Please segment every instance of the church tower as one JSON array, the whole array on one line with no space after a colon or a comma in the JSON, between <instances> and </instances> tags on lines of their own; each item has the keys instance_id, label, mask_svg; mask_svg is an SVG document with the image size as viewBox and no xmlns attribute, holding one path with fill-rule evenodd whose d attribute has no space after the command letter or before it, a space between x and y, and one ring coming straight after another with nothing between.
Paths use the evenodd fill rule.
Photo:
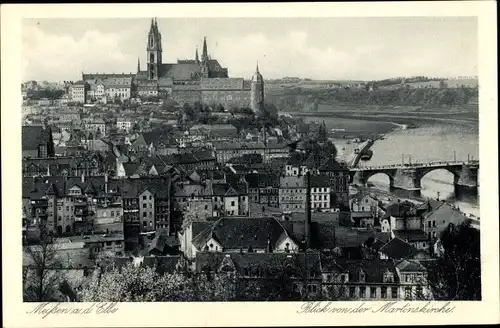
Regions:
<instances>
[{"instance_id":1,"label":"church tower","mask_svg":"<svg viewBox=\"0 0 500 328\"><path fill-rule=\"evenodd\" d=\"M147 63L148 79L153 80L158 80L160 73L162 61L161 35L159 31L156 19L151 19L151 25L150 30L148 35L147 56Z\"/></svg>"},{"instance_id":2,"label":"church tower","mask_svg":"<svg viewBox=\"0 0 500 328\"><path fill-rule=\"evenodd\" d=\"M262 114L264 110L264 81L262 76L259 71L258 62L257 64L256 71L253 76L251 82L251 108L256 115Z\"/></svg>"},{"instance_id":3,"label":"church tower","mask_svg":"<svg viewBox=\"0 0 500 328\"><path fill-rule=\"evenodd\" d=\"M204 78L208 78L209 76L209 66L208 64L209 60L207 48L206 37L204 37L204 38L201 62L201 69L202 77Z\"/></svg>"}]
</instances>

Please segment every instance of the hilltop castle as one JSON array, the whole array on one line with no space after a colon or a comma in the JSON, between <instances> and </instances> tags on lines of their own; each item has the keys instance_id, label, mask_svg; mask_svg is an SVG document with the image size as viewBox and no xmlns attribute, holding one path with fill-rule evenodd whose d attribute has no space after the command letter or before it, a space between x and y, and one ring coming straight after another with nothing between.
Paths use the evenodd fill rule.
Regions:
<instances>
[{"instance_id":1,"label":"hilltop castle","mask_svg":"<svg viewBox=\"0 0 500 328\"><path fill-rule=\"evenodd\" d=\"M257 114L263 110L264 98L264 81L257 64L255 73L250 81L239 78L229 78L228 69L221 66L218 61L209 55L206 38L204 38L201 59L196 48L195 58L191 60L179 60L175 63L162 63L162 37L158 27L156 19L152 19L147 42L147 64L145 70L141 70L140 60L138 60L136 73L109 74L101 73L83 73L81 82L76 84L77 88L75 94L81 102L110 102L117 98L123 100L138 96L151 96L176 100L181 105L185 103L193 103L197 101L208 104L222 104L225 108L236 107L251 107Z\"/></svg>"}]
</instances>

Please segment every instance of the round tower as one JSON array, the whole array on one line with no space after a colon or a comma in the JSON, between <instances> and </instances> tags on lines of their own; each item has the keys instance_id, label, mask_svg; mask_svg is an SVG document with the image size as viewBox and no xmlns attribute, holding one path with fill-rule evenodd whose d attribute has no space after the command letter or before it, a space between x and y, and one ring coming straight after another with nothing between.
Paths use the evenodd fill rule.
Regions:
<instances>
[{"instance_id":1,"label":"round tower","mask_svg":"<svg viewBox=\"0 0 500 328\"><path fill-rule=\"evenodd\" d=\"M262 76L259 71L258 62L257 64L256 71L253 76L251 82L251 103L250 105L255 114L260 115L264 110L264 81Z\"/></svg>"}]
</instances>

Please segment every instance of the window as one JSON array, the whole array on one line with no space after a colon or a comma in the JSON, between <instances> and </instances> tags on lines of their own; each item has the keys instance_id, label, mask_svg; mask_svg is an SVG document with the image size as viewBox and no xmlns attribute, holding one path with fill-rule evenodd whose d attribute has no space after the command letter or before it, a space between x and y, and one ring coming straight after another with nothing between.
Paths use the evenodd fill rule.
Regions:
<instances>
[{"instance_id":1,"label":"window","mask_svg":"<svg viewBox=\"0 0 500 328\"><path fill-rule=\"evenodd\" d=\"M387 287L381 287L381 297L383 298L387 298Z\"/></svg>"},{"instance_id":2,"label":"window","mask_svg":"<svg viewBox=\"0 0 500 328\"><path fill-rule=\"evenodd\" d=\"M395 299L398 297L397 288L398 287L393 287L395 286L391 287L391 296L394 300Z\"/></svg>"},{"instance_id":3,"label":"window","mask_svg":"<svg viewBox=\"0 0 500 328\"><path fill-rule=\"evenodd\" d=\"M147 223L145 220L143 223L143 227L147 227Z\"/></svg>"},{"instance_id":4,"label":"window","mask_svg":"<svg viewBox=\"0 0 500 328\"><path fill-rule=\"evenodd\" d=\"M114 217L114 211L111 211L111 217Z\"/></svg>"},{"instance_id":5,"label":"window","mask_svg":"<svg viewBox=\"0 0 500 328\"><path fill-rule=\"evenodd\" d=\"M351 297L351 298L355 297L355 287L349 287L349 297Z\"/></svg>"},{"instance_id":6,"label":"window","mask_svg":"<svg viewBox=\"0 0 500 328\"><path fill-rule=\"evenodd\" d=\"M433 238L436 238L436 233L435 230L432 234Z\"/></svg>"},{"instance_id":7,"label":"window","mask_svg":"<svg viewBox=\"0 0 500 328\"><path fill-rule=\"evenodd\" d=\"M428 221L428 228L432 227L431 226L431 221Z\"/></svg>"},{"instance_id":8,"label":"window","mask_svg":"<svg viewBox=\"0 0 500 328\"><path fill-rule=\"evenodd\" d=\"M143 203L143 209L147 208L147 204L145 203Z\"/></svg>"},{"instance_id":9,"label":"window","mask_svg":"<svg viewBox=\"0 0 500 328\"><path fill-rule=\"evenodd\" d=\"M143 196L143 200L146 200L148 198L145 196Z\"/></svg>"},{"instance_id":10,"label":"window","mask_svg":"<svg viewBox=\"0 0 500 328\"><path fill-rule=\"evenodd\" d=\"M405 296L404 296L406 300L412 299L411 298L411 289L412 291L411 287L406 287L404 293Z\"/></svg>"},{"instance_id":11,"label":"window","mask_svg":"<svg viewBox=\"0 0 500 328\"><path fill-rule=\"evenodd\" d=\"M147 212L143 212L143 217L147 217Z\"/></svg>"},{"instance_id":12,"label":"window","mask_svg":"<svg viewBox=\"0 0 500 328\"><path fill-rule=\"evenodd\" d=\"M387 270L384 275L384 282L394 282L394 277L393 273L388 270Z\"/></svg>"},{"instance_id":13,"label":"window","mask_svg":"<svg viewBox=\"0 0 500 328\"><path fill-rule=\"evenodd\" d=\"M341 277L341 281L343 284L346 280L346 276L344 275L339 276Z\"/></svg>"},{"instance_id":14,"label":"window","mask_svg":"<svg viewBox=\"0 0 500 328\"><path fill-rule=\"evenodd\" d=\"M365 291L366 291L365 287L361 286L360 289L360 297L363 298L365 297Z\"/></svg>"},{"instance_id":15,"label":"window","mask_svg":"<svg viewBox=\"0 0 500 328\"><path fill-rule=\"evenodd\" d=\"M231 206L235 206L235 201L231 201Z\"/></svg>"},{"instance_id":16,"label":"window","mask_svg":"<svg viewBox=\"0 0 500 328\"><path fill-rule=\"evenodd\" d=\"M365 278L366 278L365 274L363 270L361 270L359 274L359 281L361 282L365 282Z\"/></svg>"},{"instance_id":17,"label":"window","mask_svg":"<svg viewBox=\"0 0 500 328\"><path fill-rule=\"evenodd\" d=\"M422 299L423 297L423 288L421 286L417 286L416 291L416 295L417 299Z\"/></svg>"},{"instance_id":18,"label":"window","mask_svg":"<svg viewBox=\"0 0 500 328\"><path fill-rule=\"evenodd\" d=\"M371 287L370 290L370 297L372 298L376 298L376 287Z\"/></svg>"},{"instance_id":19,"label":"window","mask_svg":"<svg viewBox=\"0 0 500 328\"><path fill-rule=\"evenodd\" d=\"M432 222L433 227L436 227L436 221L435 220L433 221Z\"/></svg>"},{"instance_id":20,"label":"window","mask_svg":"<svg viewBox=\"0 0 500 328\"><path fill-rule=\"evenodd\" d=\"M317 285L313 284L315 285L307 285L307 288L308 292L315 293L317 292Z\"/></svg>"},{"instance_id":21,"label":"window","mask_svg":"<svg viewBox=\"0 0 500 328\"><path fill-rule=\"evenodd\" d=\"M66 211L69 211L69 206L66 206Z\"/></svg>"}]
</instances>

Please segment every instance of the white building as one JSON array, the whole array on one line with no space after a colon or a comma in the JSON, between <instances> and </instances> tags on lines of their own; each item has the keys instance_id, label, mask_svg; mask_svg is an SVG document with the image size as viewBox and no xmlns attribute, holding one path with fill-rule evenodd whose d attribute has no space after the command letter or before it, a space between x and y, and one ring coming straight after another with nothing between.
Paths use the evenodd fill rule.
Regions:
<instances>
[{"instance_id":1,"label":"white building","mask_svg":"<svg viewBox=\"0 0 500 328\"><path fill-rule=\"evenodd\" d=\"M86 102L86 98L87 84L83 81L76 81L71 87L71 98L73 102L76 102L84 104Z\"/></svg>"},{"instance_id":2,"label":"white building","mask_svg":"<svg viewBox=\"0 0 500 328\"><path fill-rule=\"evenodd\" d=\"M116 125L118 130L120 130L128 132L132 129L132 121L128 119L120 118L116 120L118 121L117 122Z\"/></svg>"}]
</instances>

